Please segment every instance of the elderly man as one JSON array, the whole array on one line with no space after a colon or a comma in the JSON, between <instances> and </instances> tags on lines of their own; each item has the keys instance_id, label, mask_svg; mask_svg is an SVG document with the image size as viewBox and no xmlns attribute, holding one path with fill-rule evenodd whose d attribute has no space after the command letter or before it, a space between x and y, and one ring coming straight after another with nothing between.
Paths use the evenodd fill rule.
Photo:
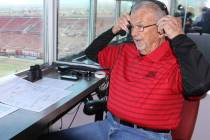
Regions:
<instances>
[{"instance_id":1,"label":"elderly man","mask_svg":"<svg viewBox=\"0 0 210 140\"><path fill-rule=\"evenodd\" d=\"M190 97L199 96L203 94L206 90L207 83L205 78L196 77L196 81L192 82L192 74L197 73L201 74L202 72L194 68L199 65L190 60L192 56L201 54L195 49L195 44L188 38L183 33L180 20L168 15L166 7L160 2L153 0L143 0L135 3L131 10L131 14L122 16L113 27L101 35L87 48L85 52L88 57L94 61L98 62L103 68L110 68L110 83L108 103L108 111L106 119L101 121L73 128L50 134L49 139L89 140L172 140L170 131L174 129L178 126L180 119L180 114L184 99L183 95ZM133 42L129 42L116 45L108 44L114 37L124 30L128 32L130 27ZM206 63L202 56L202 62Z\"/></svg>"}]
</instances>

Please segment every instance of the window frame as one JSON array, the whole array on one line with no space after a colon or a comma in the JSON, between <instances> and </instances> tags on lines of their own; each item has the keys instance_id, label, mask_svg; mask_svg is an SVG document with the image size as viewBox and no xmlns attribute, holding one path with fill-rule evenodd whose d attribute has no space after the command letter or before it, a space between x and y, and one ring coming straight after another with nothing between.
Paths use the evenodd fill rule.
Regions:
<instances>
[{"instance_id":1,"label":"window frame","mask_svg":"<svg viewBox=\"0 0 210 140\"><path fill-rule=\"evenodd\" d=\"M89 0L89 7L90 11L89 9L88 20L88 34L87 39L88 37L88 44L89 44L95 39L96 35L96 26L97 10L97 0ZM95 67L93 68L98 67L98 65L88 64L79 63L73 62L69 62L59 61L58 58L58 52L57 54L58 48L58 24L56 28L55 26L54 29L56 34L56 38L53 39L56 40L56 45L54 45L54 62L57 64L64 64L71 65L82 66ZM56 17L57 21L56 19L57 23L56 24L58 23L58 19L59 13L58 14L59 6L59 1L61 0L58 0L57 7L56 15L53 17ZM115 16L115 20L116 20L118 16ZM80 57L84 57L86 56L82 56ZM119 8L118 10L120 10ZM117 3L117 0L116 1Z\"/></svg>"}]
</instances>

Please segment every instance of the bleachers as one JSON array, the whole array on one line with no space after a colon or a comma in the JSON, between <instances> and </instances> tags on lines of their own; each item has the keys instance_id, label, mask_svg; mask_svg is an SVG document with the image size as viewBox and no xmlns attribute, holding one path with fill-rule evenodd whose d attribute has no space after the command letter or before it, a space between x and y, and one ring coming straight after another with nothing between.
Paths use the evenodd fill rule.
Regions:
<instances>
[{"instance_id":1,"label":"bleachers","mask_svg":"<svg viewBox=\"0 0 210 140\"><path fill-rule=\"evenodd\" d=\"M0 55L13 55L17 56L22 55L36 56L40 57L43 49L41 38L42 30L42 19L38 17L21 17L13 16L15 17L9 16L0 16L0 37L1 35L0 42L0 51L1 49Z\"/></svg>"},{"instance_id":2,"label":"bleachers","mask_svg":"<svg viewBox=\"0 0 210 140\"><path fill-rule=\"evenodd\" d=\"M1 32L20 32L20 33L25 31L27 28L32 27L30 30L27 30L28 32L33 34L34 31L36 33L41 31L42 27L42 19L38 17L11 17L13 16L7 17L3 16L1 17L0 15L0 26Z\"/></svg>"},{"instance_id":3,"label":"bleachers","mask_svg":"<svg viewBox=\"0 0 210 140\"><path fill-rule=\"evenodd\" d=\"M28 17L8 16L0 16L0 37L1 35L0 42L0 48L4 48L12 50L16 53L16 50L20 50L25 51L25 50L35 52L39 52L39 53L43 52L43 44L42 40L43 28L43 19L40 17ZM62 43L59 45L61 46L59 52L65 55L70 55L70 53L76 53L80 51L86 47L87 45L86 38L87 40L88 19L84 17L85 18L62 18L62 16L59 20L59 33L62 33L62 36L60 36L60 39L62 39ZM97 21L97 32L102 32L102 30L106 30L99 27L103 24L104 20L109 23L111 24L113 19L109 18L106 19L102 18L98 18ZM34 53L26 53L29 54L29 55ZM109 24L106 25L109 26ZM80 40L82 41L77 41Z\"/></svg>"},{"instance_id":4,"label":"bleachers","mask_svg":"<svg viewBox=\"0 0 210 140\"><path fill-rule=\"evenodd\" d=\"M0 17L0 30L3 26L4 28L4 24L5 26L9 21L10 20L12 19L9 17Z\"/></svg>"},{"instance_id":5,"label":"bleachers","mask_svg":"<svg viewBox=\"0 0 210 140\"><path fill-rule=\"evenodd\" d=\"M4 30L13 31L21 31L25 28L24 23L27 22L28 19L16 17L15 17L10 20L9 21L4 27Z\"/></svg>"}]
</instances>

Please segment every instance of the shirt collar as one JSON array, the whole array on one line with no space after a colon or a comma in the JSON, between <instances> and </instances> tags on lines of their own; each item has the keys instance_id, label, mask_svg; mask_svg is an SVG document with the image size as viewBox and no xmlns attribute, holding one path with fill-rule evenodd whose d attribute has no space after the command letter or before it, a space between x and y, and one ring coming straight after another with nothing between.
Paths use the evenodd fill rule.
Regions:
<instances>
[{"instance_id":1,"label":"shirt collar","mask_svg":"<svg viewBox=\"0 0 210 140\"><path fill-rule=\"evenodd\" d=\"M144 59L148 59L154 62L156 62L160 60L164 55L170 51L171 51L171 50L170 46L169 41L167 41L167 40L163 42L160 46L161 47L159 47L149 54L143 57Z\"/></svg>"}]
</instances>

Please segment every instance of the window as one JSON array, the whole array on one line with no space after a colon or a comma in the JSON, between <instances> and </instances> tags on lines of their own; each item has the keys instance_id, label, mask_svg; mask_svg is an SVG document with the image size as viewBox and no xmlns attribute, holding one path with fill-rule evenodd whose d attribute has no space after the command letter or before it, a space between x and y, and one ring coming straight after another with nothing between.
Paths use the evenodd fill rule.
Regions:
<instances>
[{"instance_id":1,"label":"window","mask_svg":"<svg viewBox=\"0 0 210 140\"><path fill-rule=\"evenodd\" d=\"M131 13L130 12L133 2L131 1L121 1L121 9L120 14L121 16L127 13Z\"/></svg>"},{"instance_id":2,"label":"window","mask_svg":"<svg viewBox=\"0 0 210 140\"><path fill-rule=\"evenodd\" d=\"M194 0L178 0L175 9L175 16L178 16L182 18L183 26L185 32L188 33L201 33L199 34L205 33L209 34L210 32L210 10L209 8L210 4L210 0L200 0L202 1Z\"/></svg>"},{"instance_id":3,"label":"window","mask_svg":"<svg viewBox=\"0 0 210 140\"><path fill-rule=\"evenodd\" d=\"M96 28L96 36L100 35L100 34L113 26L115 19L115 6L116 0L98 0L97 3L97 11Z\"/></svg>"},{"instance_id":4,"label":"window","mask_svg":"<svg viewBox=\"0 0 210 140\"><path fill-rule=\"evenodd\" d=\"M44 20L43 15L43 0L11 0L7 1L3 0L0 0L0 39L0 77L6 75L16 73L28 69L30 65L37 64L42 64L43 62L43 23Z\"/></svg>"},{"instance_id":5,"label":"window","mask_svg":"<svg viewBox=\"0 0 210 140\"><path fill-rule=\"evenodd\" d=\"M87 47L88 43L88 24L89 4L89 0L59 0L58 21L58 34L57 55L57 59L60 61L64 61L69 62L73 59L79 56L82 51Z\"/></svg>"}]
</instances>

